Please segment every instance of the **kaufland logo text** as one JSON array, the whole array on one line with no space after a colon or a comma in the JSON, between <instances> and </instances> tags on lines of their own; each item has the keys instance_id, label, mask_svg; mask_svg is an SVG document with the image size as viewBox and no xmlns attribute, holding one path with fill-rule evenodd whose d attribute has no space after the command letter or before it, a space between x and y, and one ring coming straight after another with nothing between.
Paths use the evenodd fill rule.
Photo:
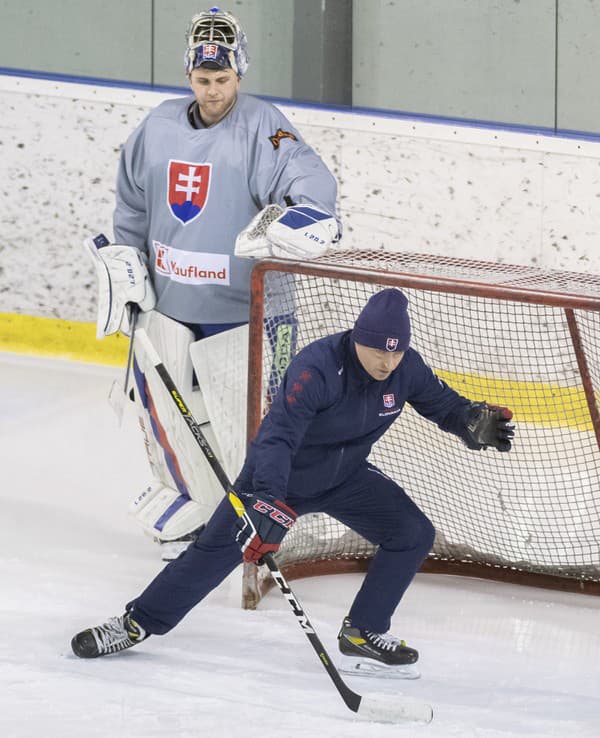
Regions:
<instances>
[{"instance_id":1,"label":"kaufland logo text","mask_svg":"<svg viewBox=\"0 0 600 738\"><path fill-rule=\"evenodd\" d=\"M214 284L229 285L229 256L225 254L216 254L200 252L191 252L177 249L153 240L153 245L155 256L155 267L156 273L177 282L192 284Z\"/></svg>"}]
</instances>

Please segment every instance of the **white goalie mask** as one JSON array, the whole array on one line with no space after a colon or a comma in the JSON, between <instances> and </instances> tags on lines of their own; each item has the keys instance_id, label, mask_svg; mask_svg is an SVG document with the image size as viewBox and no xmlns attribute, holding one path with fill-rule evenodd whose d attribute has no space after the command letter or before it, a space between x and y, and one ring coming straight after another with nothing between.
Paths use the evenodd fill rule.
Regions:
<instances>
[{"instance_id":1,"label":"white goalie mask","mask_svg":"<svg viewBox=\"0 0 600 738\"><path fill-rule=\"evenodd\" d=\"M247 39L238 21L231 13L214 7L207 11L204 11L193 16L186 33L187 47L185 58L186 75L189 75L193 69L199 67L204 63L211 62L223 67L231 67L240 78L244 75L248 67Z\"/></svg>"}]
</instances>

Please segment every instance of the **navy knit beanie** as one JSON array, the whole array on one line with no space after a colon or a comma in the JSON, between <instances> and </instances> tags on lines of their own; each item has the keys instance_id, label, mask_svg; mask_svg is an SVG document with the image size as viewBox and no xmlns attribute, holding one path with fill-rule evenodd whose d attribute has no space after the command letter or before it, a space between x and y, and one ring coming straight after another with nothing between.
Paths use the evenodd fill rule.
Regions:
<instances>
[{"instance_id":1,"label":"navy knit beanie","mask_svg":"<svg viewBox=\"0 0 600 738\"><path fill-rule=\"evenodd\" d=\"M399 289L389 288L377 293L371 297L360 313L355 323L351 338L357 343L372 348L393 352L407 351L411 337L410 322L407 310L408 302L406 297Z\"/></svg>"}]
</instances>

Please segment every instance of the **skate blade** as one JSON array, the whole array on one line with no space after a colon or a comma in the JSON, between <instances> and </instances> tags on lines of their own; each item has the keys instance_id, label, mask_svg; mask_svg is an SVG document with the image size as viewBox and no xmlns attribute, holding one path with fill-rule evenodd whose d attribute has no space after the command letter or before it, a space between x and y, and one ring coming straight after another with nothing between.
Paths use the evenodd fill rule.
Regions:
<instances>
[{"instance_id":1,"label":"skate blade","mask_svg":"<svg viewBox=\"0 0 600 738\"><path fill-rule=\"evenodd\" d=\"M339 663L338 672L350 675L397 679L408 679L412 680L421 678L421 674L415 666L411 664L407 665L388 665L366 658L358 658L350 656L342 656Z\"/></svg>"}]
</instances>

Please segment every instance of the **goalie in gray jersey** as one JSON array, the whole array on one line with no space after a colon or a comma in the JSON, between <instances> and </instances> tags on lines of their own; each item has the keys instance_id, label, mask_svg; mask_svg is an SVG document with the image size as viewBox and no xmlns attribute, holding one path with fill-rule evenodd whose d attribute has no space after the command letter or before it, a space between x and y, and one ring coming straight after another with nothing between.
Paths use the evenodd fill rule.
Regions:
<instances>
[{"instance_id":1,"label":"goalie in gray jersey","mask_svg":"<svg viewBox=\"0 0 600 738\"><path fill-rule=\"evenodd\" d=\"M124 144L117 179L113 246L97 240L91 249L99 275L98 337L130 330L131 304L140 309L138 324L144 328L203 428L230 477L236 477L245 454L245 390L249 283L254 257L272 256L305 260L322 255L338 241L341 227L336 215L337 182L324 163L276 107L260 99L239 93L240 82L248 66L246 37L234 15L213 7L194 16L187 31L186 72L194 96L168 100L152 110ZM132 511L147 533L162 543L184 541L162 552L165 559L177 554L206 522L222 496L222 490L181 420L141 351L135 345L134 392L154 481L132 502ZM294 316L282 314L273 316L273 342L281 334L289 346ZM290 289L284 281L278 288Z\"/></svg>"}]
</instances>

